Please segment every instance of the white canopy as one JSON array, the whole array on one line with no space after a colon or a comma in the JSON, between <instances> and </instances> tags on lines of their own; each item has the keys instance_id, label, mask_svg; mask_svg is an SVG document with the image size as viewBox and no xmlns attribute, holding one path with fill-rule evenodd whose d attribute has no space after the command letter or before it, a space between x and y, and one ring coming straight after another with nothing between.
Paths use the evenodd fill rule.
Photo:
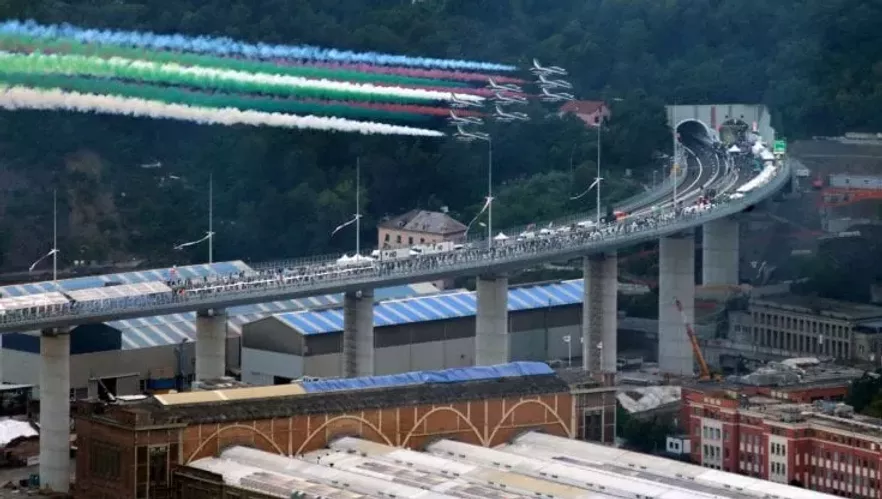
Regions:
<instances>
[{"instance_id":1,"label":"white canopy","mask_svg":"<svg viewBox=\"0 0 882 499\"><path fill-rule=\"evenodd\" d=\"M508 239L508 235L507 237L504 233L500 232L497 236L494 237L494 240L499 241L503 241Z\"/></svg>"},{"instance_id":2,"label":"white canopy","mask_svg":"<svg viewBox=\"0 0 882 499\"><path fill-rule=\"evenodd\" d=\"M740 153L741 151L741 149L736 146L738 145L734 145L728 149L728 152L731 153Z\"/></svg>"}]
</instances>

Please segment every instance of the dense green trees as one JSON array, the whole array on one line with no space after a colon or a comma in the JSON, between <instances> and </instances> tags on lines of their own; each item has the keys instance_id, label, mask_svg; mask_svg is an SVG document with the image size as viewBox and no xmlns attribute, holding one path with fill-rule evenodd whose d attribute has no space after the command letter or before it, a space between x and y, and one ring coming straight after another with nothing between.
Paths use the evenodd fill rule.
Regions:
<instances>
[{"instance_id":1,"label":"dense green trees","mask_svg":"<svg viewBox=\"0 0 882 499\"><path fill-rule=\"evenodd\" d=\"M11 0L0 3L0 16L114 28L225 35L245 39L527 64L532 57L569 68L579 97L614 100L614 119L604 136L604 168L612 193L621 195L649 177L653 152L670 146L663 106L666 102L766 102L773 110L777 128L792 137L854 129L882 130L882 44L876 27L882 20L879 3L856 0L686 0L629 2L564 0L429 0L412 5L410 0L186 0L65 2L58 0ZM25 268L48 242L51 188L58 186L65 215L62 225L64 259L101 259L135 255L166 259L204 259L204 247L184 256L171 252L172 243L200 237L205 230L208 173L214 172L217 188L217 258L270 258L351 248L351 234L328 238L329 231L354 211L354 159L362 156L368 229L378 218L417 206L436 208L445 205L464 220L472 217L486 192L486 144L466 145L449 141L362 137L261 129L205 127L178 123L41 113L1 113L0 120L0 266ZM518 223L591 207L590 195L576 203L568 200L594 176L595 135L575 120L551 117L524 124L500 125L493 129L499 224ZM138 166L160 160L164 168L153 170ZM637 180L623 180L625 168L632 169Z\"/></svg>"}]
</instances>

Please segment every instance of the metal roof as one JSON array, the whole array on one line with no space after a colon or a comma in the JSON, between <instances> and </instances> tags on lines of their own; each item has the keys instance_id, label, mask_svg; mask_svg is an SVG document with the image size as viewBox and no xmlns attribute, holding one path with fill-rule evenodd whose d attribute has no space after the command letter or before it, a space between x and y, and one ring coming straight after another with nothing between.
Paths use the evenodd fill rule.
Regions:
<instances>
[{"instance_id":1,"label":"metal roof","mask_svg":"<svg viewBox=\"0 0 882 499\"><path fill-rule=\"evenodd\" d=\"M0 311L4 311L19 310L37 307L41 307L66 304L70 301L63 295L57 292L48 292L33 295L3 298L0 298Z\"/></svg>"},{"instance_id":2,"label":"metal roof","mask_svg":"<svg viewBox=\"0 0 882 499\"><path fill-rule=\"evenodd\" d=\"M170 279L171 268L154 269L112 274L88 276L59 280L58 285L61 291L70 291L103 287L106 283L115 282L125 284L130 284L154 281L166 281ZM243 261L231 261L210 264L183 266L175 268L178 278L199 278L207 276L222 274L231 274L251 270ZM57 290L52 280L43 282L17 284L0 287L0 296L7 297L21 296Z\"/></svg>"},{"instance_id":3,"label":"metal roof","mask_svg":"<svg viewBox=\"0 0 882 499\"><path fill-rule=\"evenodd\" d=\"M374 326L379 327L455 318L471 317L476 315L477 301L475 292L462 291L451 293L394 300L377 303L374 308ZM530 310L582 303L583 279L562 282L513 288L508 291L508 311ZM313 311L303 311L279 314L273 317L304 335L323 334L343 331L343 316L342 309L336 308L331 310Z\"/></svg>"},{"instance_id":4,"label":"metal roof","mask_svg":"<svg viewBox=\"0 0 882 499\"><path fill-rule=\"evenodd\" d=\"M151 281L139 283L109 286L71 291L68 292L68 296L77 301L95 301L143 296L147 295L171 292L171 288L162 281Z\"/></svg>"},{"instance_id":5,"label":"metal roof","mask_svg":"<svg viewBox=\"0 0 882 499\"><path fill-rule=\"evenodd\" d=\"M108 322L109 326L122 332L122 349L130 350L175 344L187 341L195 341L196 331L194 312L157 316ZM234 307L228 309L228 334L241 335L243 325L281 312L339 305L343 299L342 293L322 296L271 302L267 303ZM437 289L432 285L424 283L391 287L375 290L375 299L398 298L429 293L437 293Z\"/></svg>"}]
</instances>

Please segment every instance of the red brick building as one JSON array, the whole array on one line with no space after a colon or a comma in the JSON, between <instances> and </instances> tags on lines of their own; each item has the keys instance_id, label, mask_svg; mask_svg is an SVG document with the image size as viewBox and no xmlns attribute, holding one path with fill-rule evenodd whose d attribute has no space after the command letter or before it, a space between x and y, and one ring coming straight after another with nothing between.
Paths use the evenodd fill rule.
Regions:
<instances>
[{"instance_id":1,"label":"red brick building","mask_svg":"<svg viewBox=\"0 0 882 499\"><path fill-rule=\"evenodd\" d=\"M496 446L527 430L539 429L550 434L570 437L598 434L609 443L614 436L605 426L598 432L586 427L592 413L614 414L614 393L591 380L556 374L544 374L449 383L433 383L383 388L308 393L298 384L161 395L140 402L109 405L95 402L80 403L75 414L79 448L75 497L101 499L171 498L170 478L173 467L216 454L231 445L244 445L279 454L294 455L325 447L330 440L343 435L359 436L389 445L418 448L441 436L479 445Z\"/></svg>"},{"instance_id":2,"label":"red brick building","mask_svg":"<svg viewBox=\"0 0 882 499\"><path fill-rule=\"evenodd\" d=\"M577 116L589 126L595 126L599 124L601 120L606 121L610 116L610 110L604 101L570 101L561 106L560 111L561 115L571 113Z\"/></svg>"},{"instance_id":3,"label":"red brick building","mask_svg":"<svg viewBox=\"0 0 882 499\"><path fill-rule=\"evenodd\" d=\"M858 498L882 498L882 421L853 414L849 407L822 399L843 397L845 388L841 386L799 386L784 388L756 387L730 387L715 385L683 387L683 420L691 439L692 461L703 466L761 478L780 483L797 484L812 490Z\"/></svg>"}]
</instances>

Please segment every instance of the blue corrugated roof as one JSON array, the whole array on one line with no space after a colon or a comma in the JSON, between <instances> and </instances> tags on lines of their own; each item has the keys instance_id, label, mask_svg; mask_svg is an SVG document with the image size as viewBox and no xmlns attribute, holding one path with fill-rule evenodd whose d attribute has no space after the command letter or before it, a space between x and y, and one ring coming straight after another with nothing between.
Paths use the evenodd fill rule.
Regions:
<instances>
[{"instance_id":1,"label":"blue corrugated roof","mask_svg":"<svg viewBox=\"0 0 882 499\"><path fill-rule=\"evenodd\" d=\"M330 379L300 383L307 393L377 388L434 383L455 383L479 380L512 377L553 374L554 372L547 364L539 362L514 362L492 366L482 366L429 371L420 371L390 375L342 379Z\"/></svg>"},{"instance_id":2,"label":"blue corrugated roof","mask_svg":"<svg viewBox=\"0 0 882 499\"><path fill-rule=\"evenodd\" d=\"M88 276L59 280L58 283L62 290L71 291L104 286L107 282L120 282L124 284L129 284L153 281L160 281L169 280L171 268L154 269L102 275ZM181 278L199 278L212 275L236 273L250 269L243 261L231 261L208 264L177 267L177 275ZM0 296L19 296L47 292L55 290L53 283L49 281L11 285L0 287Z\"/></svg>"},{"instance_id":3,"label":"blue corrugated roof","mask_svg":"<svg viewBox=\"0 0 882 499\"><path fill-rule=\"evenodd\" d=\"M462 317L471 317L476 315L477 304L475 292L459 292L409 298L383 302L374 306L374 326L378 327ZM583 280L579 279L557 283L511 288L508 293L508 311L516 311L578 304L582 302L583 290ZM275 315L276 319L281 321L304 335L321 334L343 331L343 317L342 308L328 310L291 312Z\"/></svg>"},{"instance_id":4,"label":"blue corrugated roof","mask_svg":"<svg viewBox=\"0 0 882 499\"><path fill-rule=\"evenodd\" d=\"M195 341L195 313L182 313L177 314L107 322L110 327L120 330L122 335L122 349L131 350L174 344L184 341ZM280 312L308 310L312 308L333 306L342 303L343 297L341 293L301 299L278 301L260 304L231 307L228 311L228 329L235 334L241 334L242 325ZM438 291L433 287L420 284L413 284L375 290L375 298L392 297L398 298Z\"/></svg>"}]
</instances>

